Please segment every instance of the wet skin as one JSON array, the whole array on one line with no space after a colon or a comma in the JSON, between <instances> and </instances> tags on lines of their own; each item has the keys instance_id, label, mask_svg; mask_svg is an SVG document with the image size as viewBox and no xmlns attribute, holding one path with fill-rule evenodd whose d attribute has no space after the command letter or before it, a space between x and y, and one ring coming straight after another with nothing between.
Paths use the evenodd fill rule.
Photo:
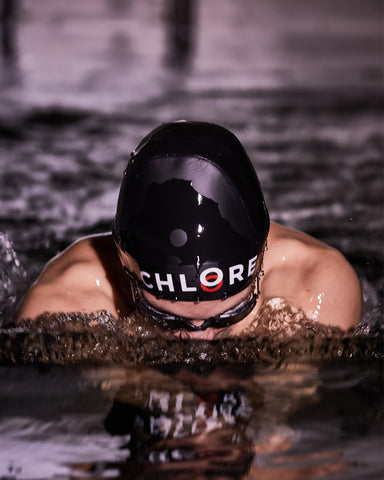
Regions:
<instances>
[{"instance_id":1,"label":"wet skin","mask_svg":"<svg viewBox=\"0 0 384 480\"><path fill-rule=\"evenodd\" d=\"M255 320L262 304L269 299L279 297L303 311L308 319L328 325L336 326L345 329L356 326L360 318L362 301L360 284L352 267L338 251L304 233L272 223L268 239L268 249L264 255L263 269L265 273L261 278L259 300L251 313L237 324L220 331L210 328L201 332L179 332L174 334L192 338L211 339L218 335L238 334ZM135 311L129 279L122 268L122 263L129 262L129 257L120 256L110 233L80 239L48 263L42 273L23 298L16 313L16 318L26 317L34 318L45 312L76 312L89 313L107 309L115 317L127 317ZM206 301L198 303L190 302L175 302L157 299L147 292L145 298L158 309L191 318L199 322L203 319L221 313L239 303L247 293L242 292L225 300Z\"/></svg>"}]
</instances>

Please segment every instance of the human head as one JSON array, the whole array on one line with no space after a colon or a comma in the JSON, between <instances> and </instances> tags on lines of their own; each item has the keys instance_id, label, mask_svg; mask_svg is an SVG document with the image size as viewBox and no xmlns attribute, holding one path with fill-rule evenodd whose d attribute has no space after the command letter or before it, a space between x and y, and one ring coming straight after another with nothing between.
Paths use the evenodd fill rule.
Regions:
<instances>
[{"instance_id":1,"label":"human head","mask_svg":"<svg viewBox=\"0 0 384 480\"><path fill-rule=\"evenodd\" d=\"M113 222L113 234L118 247L132 258L132 267L149 293L166 300L199 301L224 299L236 294L248 287L255 277L257 260L262 254L269 229L269 217L258 179L248 156L240 142L231 132L215 124L202 122L179 121L163 124L149 133L132 153L123 177L115 218Z\"/></svg>"}]
</instances>

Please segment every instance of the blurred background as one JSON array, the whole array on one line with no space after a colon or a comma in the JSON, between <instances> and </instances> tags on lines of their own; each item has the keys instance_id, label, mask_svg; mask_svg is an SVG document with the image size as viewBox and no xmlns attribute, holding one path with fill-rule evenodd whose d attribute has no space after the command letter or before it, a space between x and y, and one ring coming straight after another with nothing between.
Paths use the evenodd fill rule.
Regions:
<instances>
[{"instance_id":1,"label":"blurred background","mask_svg":"<svg viewBox=\"0 0 384 480\"><path fill-rule=\"evenodd\" d=\"M1 0L0 117L0 171L1 293L10 307L49 258L81 235L110 230L122 174L130 151L148 131L164 121L187 119L214 121L232 130L245 145L259 174L272 220L303 230L340 249L356 268L362 282L367 306L366 318L377 318L383 291L383 94L383 6L380 0L86 0Z\"/></svg>"}]
</instances>

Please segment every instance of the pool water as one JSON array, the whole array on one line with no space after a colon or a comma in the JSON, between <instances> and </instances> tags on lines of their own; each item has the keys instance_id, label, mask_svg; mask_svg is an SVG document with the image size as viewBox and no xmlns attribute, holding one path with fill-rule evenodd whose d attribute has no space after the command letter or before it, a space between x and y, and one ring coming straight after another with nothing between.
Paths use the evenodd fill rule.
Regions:
<instances>
[{"instance_id":1,"label":"pool water","mask_svg":"<svg viewBox=\"0 0 384 480\"><path fill-rule=\"evenodd\" d=\"M0 367L2 389L0 427L1 436L0 467L1 478L56 479L115 478L124 479L169 478L266 479L337 478L381 478L383 468L382 447L382 369L378 361L361 361L357 363L340 362L318 365L291 363L279 366L250 364L226 365L194 370L179 364L170 364L159 367L70 368L56 367Z\"/></svg>"},{"instance_id":2,"label":"pool water","mask_svg":"<svg viewBox=\"0 0 384 480\"><path fill-rule=\"evenodd\" d=\"M295 0L288 2L229 0L193 1L181 33L172 21L178 13L174 2L165 0L63 1L26 0L19 4L14 49L0 60L0 393L0 479L46 480L80 478L224 478L302 479L306 478L381 479L383 474L382 304L383 300L383 191L382 4L375 0ZM80 236L110 230L122 173L130 152L145 134L161 122L183 118L212 121L232 129L246 147L258 172L272 220L305 231L342 251L358 273L363 288L364 313L357 330L345 334L308 324L285 335L283 329L270 335L266 328L245 337L217 342L175 342L134 321L118 324L103 311L90 317L54 315L36 324L11 322L16 303L50 258Z\"/></svg>"}]
</instances>

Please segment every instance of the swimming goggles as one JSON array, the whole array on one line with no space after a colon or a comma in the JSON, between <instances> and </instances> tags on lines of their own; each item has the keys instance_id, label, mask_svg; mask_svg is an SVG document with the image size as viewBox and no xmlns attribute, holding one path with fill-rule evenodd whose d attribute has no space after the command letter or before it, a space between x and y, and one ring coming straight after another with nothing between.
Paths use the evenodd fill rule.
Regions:
<instances>
[{"instance_id":1,"label":"swimming goggles","mask_svg":"<svg viewBox=\"0 0 384 480\"><path fill-rule=\"evenodd\" d=\"M259 294L259 278L257 275L255 280L258 288L252 288L248 296L237 305L215 316L205 319L194 319L177 315L157 309L148 302L141 293L140 284L140 280L131 272L125 267L123 267L130 277L132 281L132 287L135 303L138 310L145 320L163 329L172 330L203 331L209 328L213 328L217 329L224 328L237 323L246 317L252 311L256 304ZM198 326L191 322L194 320L204 320L202 324Z\"/></svg>"}]
</instances>

